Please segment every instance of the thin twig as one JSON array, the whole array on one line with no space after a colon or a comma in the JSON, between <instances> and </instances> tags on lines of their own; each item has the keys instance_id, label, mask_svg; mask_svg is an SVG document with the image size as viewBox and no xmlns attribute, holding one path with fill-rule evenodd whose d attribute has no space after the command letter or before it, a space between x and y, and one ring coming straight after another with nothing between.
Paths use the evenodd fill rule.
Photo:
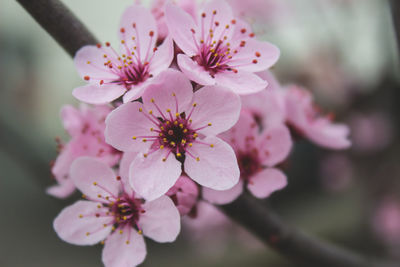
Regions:
<instances>
[{"instance_id":1,"label":"thin twig","mask_svg":"<svg viewBox=\"0 0 400 267\"><path fill-rule=\"evenodd\" d=\"M390 0L390 3L394 28L397 40L398 55L400 56L400 1L398 0Z\"/></svg>"},{"instance_id":2,"label":"thin twig","mask_svg":"<svg viewBox=\"0 0 400 267\"><path fill-rule=\"evenodd\" d=\"M275 214L261 205L256 201L247 195L243 195L236 201L228 205L223 206L222 209L226 214L237 221L283 255L294 261L297 267L300 264L310 264L307 266L332 267L396 267L400 264L393 264L379 263L345 250L319 240L291 227L286 224ZM98 43L94 37L72 13L66 7L56 0L17 0L39 23L72 57L79 48L85 45Z\"/></svg>"},{"instance_id":3,"label":"thin twig","mask_svg":"<svg viewBox=\"0 0 400 267\"><path fill-rule=\"evenodd\" d=\"M69 55L73 57L79 48L85 45L96 44L98 41L64 4L57 0L17 0L26 10L57 42L60 46L64 48Z\"/></svg>"}]
</instances>

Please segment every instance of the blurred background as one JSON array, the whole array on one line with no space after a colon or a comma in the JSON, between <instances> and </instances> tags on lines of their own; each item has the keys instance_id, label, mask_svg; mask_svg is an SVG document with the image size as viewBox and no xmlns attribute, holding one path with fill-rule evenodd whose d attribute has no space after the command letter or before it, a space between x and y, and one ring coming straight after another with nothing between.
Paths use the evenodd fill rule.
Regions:
<instances>
[{"instance_id":1,"label":"blurred background","mask_svg":"<svg viewBox=\"0 0 400 267\"><path fill-rule=\"evenodd\" d=\"M285 220L307 231L345 247L367 254L400 259L400 144L399 140L400 110L399 72L398 57L389 4L385 1L367 0L247 0L246 9L240 15L252 24L258 37L276 44L281 50L281 58L273 70L283 84L297 83L310 89L325 111L335 113L337 121L345 122L351 127L353 146L347 151L338 152L321 149L302 140L296 145L287 168L289 186L284 190L276 193L267 201ZM57 157L55 137L68 140L59 117L59 109L66 104L78 105L71 94L72 89L83 84L74 68L73 61L29 15L15 0L0 0L0 235L0 267L41 266L101 266L101 246L79 247L62 242L53 231L52 221L63 207L74 202L74 198L59 200L46 195L45 188L52 183L49 163ZM296 266L280 257L239 226L231 222L215 208L204 203L199 206L199 217L195 220L185 219L183 232L174 244L158 244L148 241L148 256L143 266L243 266ZM102 42L116 43L119 18L125 8L133 2L128 0L97 0L94 7L94 1L64 0L65 4L75 13ZM234 7L243 0L229 0ZM150 1L141 1L148 6Z\"/></svg>"}]
</instances>

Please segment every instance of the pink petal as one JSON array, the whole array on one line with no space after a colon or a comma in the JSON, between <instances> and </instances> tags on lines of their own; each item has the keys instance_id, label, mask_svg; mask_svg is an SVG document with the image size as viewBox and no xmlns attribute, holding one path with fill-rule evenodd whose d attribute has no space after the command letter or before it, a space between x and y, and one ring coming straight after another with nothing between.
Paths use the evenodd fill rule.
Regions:
<instances>
[{"instance_id":1,"label":"pink petal","mask_svg":"<svg viewBox=\"0 0 400 267\"><path fill-rule=\"evenodd\" d=\"M151 84L154 79L152 78L147 78L146 80L142 82L131 87L131 89L126 92L123 96L123 103L131 102L132 101L137 99L141 97L144 91L147 87L150 83Z\"/></svg>"},{"instance_id":2,"label":"pink petal","mask_svg":"<svg viewBox=\"0 0 400 267\"><path fill-rule=\"evenodd\" d=\"M186 154L184 165L185 171L188 175L191 178L201 185L217 190L226 190L231 188L238 183L240 174L235 154L232 148L227 143L216 137L208 137L201 141L210 145L206 145L197 143L193 143L193 147L188 150L193 156L200 158L198 160ZM212 144L213 147L209 146Z\"/></svg>"},{"instance_id":3,"label":"pink petal","mask_svg":"<svg viewBox=\"0 0 400 267\"><path fill-rule=\"evenodd\" d=\"M193 56L197 54L197 49L194 42L194 38L191 29L193 29L197 32L197 26L191 16L176 5L170 3L166 5L165 14L169 32L172 37L181 50L183 50L185 54L189 56Z\"/></svg>"},{"instance_id":4,"label":"pink petal","mask_svg":"<svg viewBox=\"0 0 400 267\"><path fill-rule=\"evenodd\" d=\"M228 64L234 68L250 72L258 72L263 71L269 68L275 64L279 58L280 53L279 49L275 46L267 42L263 42L252 39L248 39L244 47L238 50L238 52Z\"/></svg>"},{"instance_id":5,"label":"pink petal","mask_svg":"<svg viewBox=\"0 0 400 267\"><path fill-rule=\"evenodd\" d=\"M75 185L81 192L87 196L92 199L98 199L98 195L101 195L103 198L107 196L114 197L114 198L118 197L120 186L120 182L115 178L117 177L112 169L104 163L99 160L95 158L87 157L80 157L73 162L71 166L70 173L71 178Z\"/></svg>"},{"instance_id":6,"label":"pink petal","mask_svg":"<svg viewBox=\"0 0 400 267\"><path fill-rule=\"evenodd\" d=\"M147 202L141 206L146 211L139 217L139 226L142 230L144 235L152 239L157 242L173 242L179 234L180 230L180 215L172 200L166 196L162 196L155 200Z\"/></svg>"},{"instance_id":7,"label":"pink petal","mask_svg":"<svg viewBox=\"0 0 400 267\"><path fill-rule=\"evenodd\" d=\"M241 179L235 186L230 189L222 191L219 191L204 187L202 193L202 198L213 204L222 205L227 204L232 202L243 193L243 183Z\"/></svg>"},{"instance_id":8,"label":"pink petal","mask_svg":"<svg viewBox=\"0 0 400 267\"><path fill-rule=\"evenodd\" d=\"M146 200L150 201L160 197L168 191L175 183L178 179L181 173L181 163L175 159L174 155L170 154L164 162L163 159L168 152L165 150L159 150L150 154L146 158L142 155L137 156L130 166L130 174L129 176L131 185L136 192Z\"/></svg>"},{"instance_id":9,"label":"pink petal","mask_svg":"<svg viewBox=\"0 0 400 267\"><path fill-rule=\"evenodd\" d=\"M233 30L226 31L225 26L228 25L231 27L235 27L230 23L234 18L233 13L231 8L225 1L217 0L213 0L206 3L203 12L207 15L204 19L204 28L207 35L210 28L214 28L213 32L214 36L221 36L224 32L224 36L227 36L228 39L230 39L233 33ZM215 28L215 22L219 22L219 26ZM213 16L214 11L217 13ZM201 18L198 19L201 21Z\"/></svg>"},{"instance_id":10,"label":"pink petal","mask_svg":"<svg viewBox=\"0 0 400 267\"><path fill-rule=\"evenodd\" d=\"M206 86L195 92L193 102L197 104L191 116L193 122L191 127L193 129L205 127L204 129L198 130L198 132L207 135L216 135L231 128L237 121L239 117L241 105L240 98L228 89L220 86ZM211 126L206 126L210 123L211 123Z\"/></svg>"},{"instance_id":11,"label":"pink petal","mask_svg":"<svg viewBox=\"0 0 400 267\"><path fill-rule=\"evenodd\" d=\"M68 133L70 136L74 136L80 133L83 127L83 120L80 111L74 107L70 105L66 105L62 108L61 113L61 117L63 124L64 128Z\"/></svg>"},{"instance_id":12,"label":"pink petal","mask_svg":"<svg viewBox=\"0 0 400 267\"><path fill-rule=\"evenodd\" d=\"M234 29L234 31L231 38L232 42L232 46L234 44L239 45L242 40L244 40L246 41L251 38L249 35L249 33L250 35L253 31L250 25L244 21L240 19L236 18L236 23Z\"/></svg>"},{"instance_id":13,"label":"pink petal","mask_svg":"<svg viewBox=\"0 0 400 267\"><path fill-rule=\"evenodd\" d=\"M108 67L104 66L105 61L103 55L106 54L112 54L112 51L108 51L111 49L106 47L99 48L95 46L89 45L90 46L85 46L78 50L74 58L75 67L76 67L81 77L89 76L90 78L89 83L96 83L101 80L113 81L119 79L119 76L112 72Z\"/></svg>"},{"instance_id":14,"label":"pink petal","mask_svg":"<svg viewBox=\"0 0 400 267\"><path fill-rule=\"evenodd\" d=\"M142 142L140 138L133 140L133 136L147 136L153 134L149 129L155 125L141 112L139 110L143 105L138 102L129 102L118 107L109 114L106 120L106 127L105 134L106 142L121 151L138 151L146 149L151 145L150 142Z\"/></svg>"},{"instance_id":15,"label":"pink petal","mask_svg":"<svg viewBox=\"0 0 400 267\"><path fill-rule=\"evenodd\" d=\"M181 72L172 69L168 69L156 77L151 85L147 87L146 91L143 95L143 103L147 110L152 110L156 116L162 117L160 111L165 115L169 114L165 111L169 108L174 116L176 112L180 113L188 110L190 104L191 104L193 96L193 88L189 80ZM177 105L179 109L176 109Z\"/></svg>"},{"instance_id":16,"label":"pink petal","mask_svg":"<svg viewBox=\"0 0 400 267\"><path fill-rule=\"evenodd\" d=\"M113 221L113 217L102 217L104 216L96 217L95 213L104 213L108 211L106 207L97 208L98 203L90 201L77 201L76 203L63 209L59 215L55 219L53 225L56 232L61 239L69 243L77 245L92 245L101 241L107 237L111 231L112 223L107 228L102 225L107 224ZM80 215L84 216L80 219ZM91 233L88 236L87 233Z\"/></svg>"},{"instance_id":17,"label":"pink petal","mask_svg":"<svg viewBox=\"0 0 400 267\"><path fill-rule=\"evenodd\" d=\"M123 85L112 84L102 84L104 85L96 84L90 84L75 88L72 93L74 97L83 102L91 104L103 104L108 103L114 100L123 95L126 90Z\"/></svg>"},{"instance_id":18,"label":"pink petal","mask_svg":"<svg viewBox=\"0 0 400 267\"><path fill-rule=\"evenodd\" d=\"M142 235L138 234L136 230L129 226L127 226L123 229L123 233L121 234L117 231L110 235L106 241L102 253L102 260L105 266L106 267L133 267L138 265L142 263L146 256L146 247L144 239Z\"/></svg>"},{"instance_id":19,"label":"pink petal","mask_svg":"<svg viewBox=\"0 0 400 267\"><path fill-rule=\"evenodd\" d=\"M189 79L198 83L202 85L211 85L215 84L215 79L210 76L209 72L204 69L205 68L199 65L189 57L187 55L183 54L178 54L177 57L177 61L180 69Z\"/></svg>"},{"instance_id":20,"label":"pink petal","mask_svg":"<svg viewBox=\"0 0 400 267\"><path fill-rule=\"evenodd\" d=\"M157 51L154 54L154 56L150 63L149 72L154 76L156 76L161 72L165 70L170 66L174 56L174 48L172 39L169 35L161 45L157 47Z\"/></svg>"},{"instance_id":21,"label":"pink petal","mask_svg":"<svg viewBox=\"0 0 400 267\"><path fill-rule=\"evenodd\" d=\"M273 168L267 168L262 171L251 177L251 179L248 184L248 188L251 193L258 198L265 198L269 196L274 192L283 188L287 185L287 179L284 173L277 169Z\"/></svg>"},{"instance_id":22,"label":"pink petal","mask_svg":"<svg viewBox=\"0 0 400 267\"><path fill-rule=\"evenodd\" d=\"M157 28L155 20L149 9L139 5L134 5L127 8L124 12L121 18L120 24L120 28L124 28L124 32L119 31L119 36L121 40L125 40L125 43L127 47L131 48L136 46L139 53L140 58L143 62L148 60L150 58L145 56L151 56L152 50L155 46L157 38ZM122 46L122 51L124 51L126 47ZM135 37L135 40L132 40L132 37ZM153 32L152 37L150 32ZM132 26L135 24L135 27Z\"/></svg>"},{"instance_id":23,"label":"pink petal","mask_svg":"<svg viewBox=\"0 0 400 267\"><path fill-rule=\"evenodd\" d=\"M227 142L233 147L235 151L239 150L244 151L248 150L248 137L255 138L258 134L259 128L252 114L247 111L242 109L239 119L235 125L229 130L221 134L220 136L223 140Z\"/></svg>"},{"instance_id":24,"label":"pink petal","mask_svg":"<svg viewBox=\"0 0 400 267\"><path fill-rule=\"evenodd\" d=\"M125 191L130 195L132 195L133 191L129 182L129 170L130 166L133 161L138 155L139 153L135 151L131 151L129 152L125 152L122 157L120 162L119 169L119 174L121 177L121 181L123 182Z\"/></svg>"},{"instance_id":25,"label":"pink petal","mask_svg":"<svg viewBox=\"0 0 400 267\"><path fill-rule=\"evenodd\" d=\"M263 80L258 76L256 74L244 71L238 71L236 74L232 71L224 71L226 72L216 73L215 77L217 84L226 87L230 89L234 92L241 95L255 93L260 91L266 88L268 84L267 82Z\"/></svg>"},{"instance_id":26,"label":"pink petal","mask_svg":"<svg viewBox=\"0 0 400 267\"><path fill-rule=\"evenodd\" d=\"M320 127L316 125L316 126L311 127L305 132L308 138L315 143L321 146L332 149L348 149L351 145L351 141L348 139L350 131L348 126L343 124L334 124L329 122L325 125Z\"/></svg>"},{"instance_id":27,"label":"pink petal","mask_svg":"<svg viewBox=\"0 0 400 267\"><path fill-rule=\"evenodd\" d=\"M66 179L65 181L55 185L51 186L46 189L46 193L54 197L63 199L71 195L75 190L75 186L70 179Z\"/></svg>"},{"instance_id":28,"label":"pink petal","mask_svg":"<svg viewBox=\"0 0 400 267\"><path fill-rule=\"evenodd\" d=\"M66 144L61 152L58 156L51 170L52 174L54 175L56 180L60 183L65 180L69 178L69 172L70 166L72 162L76 157L76 154L74 150L74 144L76 139L71 139L70 143Z\"/></svg>"},{"instance_id":29,"label":"pink petal","mask_svg":"<svg viewBox=\"0 0 400 267\"><path fill-rule=\"evenodd\" d=\"M281 162L287 158L291 150L293 142L292 141L289 129L284 125L279 126L265 129L259 138L257 146L260 151L260 158L262 159L262 163L270 167L275 165Z\"/></svg>"}]
</instances>

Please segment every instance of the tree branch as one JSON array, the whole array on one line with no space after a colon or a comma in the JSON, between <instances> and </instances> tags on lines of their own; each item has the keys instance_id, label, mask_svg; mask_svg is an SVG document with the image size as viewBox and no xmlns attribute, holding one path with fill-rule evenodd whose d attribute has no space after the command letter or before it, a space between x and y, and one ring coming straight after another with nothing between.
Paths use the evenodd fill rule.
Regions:
<instances>
[{"instance_id":1,"label":"tree branch","mask_svg":"<svg viewBox=\"0 0 400 267\"><path fill-rule=\"evenodd\" d=\"M96 39L87 29L64 4L57 0L17 0L23 7L57 42L70 56L74 57L75 54L82 46L99 43Z\"/></svg>"},{"instance_id":2,"label":"tree branch","mask_svg":"<svg viewBox=\"0 0 400 267\"><path fill-rule=\"evenodd\" d=\"M394 26L395 34L396 34L398 53L400 57L400 1L398 0L390 0L391 11L392 13L392 18Z\"/></svg>"},{"instance_id":3,"label":"tree branch","mask_svg":"<svg viewBox=\"0 0 400 267\"><path fill-rule=\"evenodd\" d=\"M267 208L254 198L247 194L244 194L231 204L225 205L220 207L225 214L239 223L279 253L297 263L297 265L305 264L301 266L347 267L392 267L399 266L399 264L378 262L373 259L370 259L322 241L288 225L275 213Z\"/></svg>"},{"instance_id":4,"label":"tree branch","mask_svg":"<svg viewBox=\"0 0 400 267\"><path fill-rule=\"evenodd\" d=\"M336 267L392 267L399 266L399 264L379 263L348 251L326 243L308 235L287 225L275 214L261 205L254 199L247 195L243 195L233 203L220 207L229 216L240 223L266 243L283 255L293 260L297 266L301 263L308 264L313 266ZM77 50L85 45L98 43L93 36L79 20L62 4L56 0L17 0L59 44L73 57ZM396 0L392 2L397 6Z\"/></svg>"}]
</instances>

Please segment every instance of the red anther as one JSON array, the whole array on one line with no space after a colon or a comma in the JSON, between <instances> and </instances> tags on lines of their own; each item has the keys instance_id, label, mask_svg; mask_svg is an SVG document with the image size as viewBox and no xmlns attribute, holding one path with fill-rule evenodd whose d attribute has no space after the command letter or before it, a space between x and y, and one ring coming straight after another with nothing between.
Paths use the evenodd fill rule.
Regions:
<instances>
[{"instance_id":1,"label":"red anther","mask_svg":"<svg viewBox=\"0 0 400 267\"><path fill-rule=\"evenodd\" d=\"M120 178L122 177L118 176L117 175L116 180L120 181L122 179Z\"/></svg>"},{"instance_id":2,"label":"red anther","mask_svg":"<svg viewBox=\"0 0 400 267\"><path fill-rule=\"evenodd\" d=\"M256 57L260 57L262 55L258 52L255 53Z\"/></svg>"},{"instance_id":3,"label":"red anther","mask_svg":"<svg viewBox=\"0 0 400 267\"><path fill-rule=\"evenodd\" d=\"M203 14L201 15L204 19L206 17L206 13L202 13Z\"/></svg>"},{"instance_id":4,"label":"red anther","mask_svg":"<svg viewBox=\"0 0 400 267\"><path fill-rule=\"evenodd\" d=\"M237 69L233 69L234 74L235 73L238 73L238 70Z\"/></svg>"},{"instance_id":5,"label":"red anther","mask_svg":"<svg viewBox=\"0 0 400 267\"><path fill-rule=\"evenodd\" d=\"M258 62L255 58L252 62L253 64L257 64Z\"/></svg>"},{"instance_id":6,"label":"red anther","mask_svg":"<svg viewBox=\"0 0 400 267\"><path fill-rule=\"evenodd\" d=\"M123 28L124 27L120 28L120 32L122 33L125 33L125 29Z\"/></svg>"},{"instance_id":7,"label":"red anther","mask_svg":"<svg viewBox=\"0 0 400 267\"><path fill-rule=\"evenodd\" d=\"M192 27L191 31L194 35L195 33L195 31Z\"/></svg>"},{"instance_id":8,"label":"red anther","mask_svg":"<svg viewBox=\"0 0 400 267\"><path fill-rule=\"evenodd\" d=\"M242 34L246 33L247 30L244 28L242 28L241 31Z\"/></svg>"},{"instance_id":9,"label":"red anther","mask_svg":"<svg viewBox=\"0 0 400 267\"><path fill-rule=\"evenodd\" d=\"M140 210L141 213L145 213L147 211L143 210Z\"/></svg>"},{"instance_id":10,"label":"red anther","mask_svg":"<svg viewBox=\"0 0 400 267\"><path fill-rule=\"evenodd\" d=\"M153 48L153 52L155 52L159 49L156 47L155 47Z\"/></svg>"},{"instance_id":11,"label":"red anther","mask_svg":"<svg viewBox=\"0 0 400 267\"><path fill-rule=\"evenodd\" d=\"M250 33L249 36L250 37L252 38L256 35L254 33Z\"/></svg>"},{"instance_id":12,"label":"red anther","mask_svg":"<svg viewBox=\"0 0 400 267\"><path fill-rule=\"evenodd\" d=\"M100 85L103 85L104 84L104 80L100 80Z\"/></svg>"},{"instance_id":13,"label":"red anther","mask_svg":"<svg viewBox=\"0 0 400 267\"><path fill-rule=\"evenodd\" d=\"M149 34L150 37L153 37L154 35L154 31L150 31Z\"/></svg>"},{"instance_id":14,"label":"red anther","mask_svg":"<svg viewBox=\"0 0 400 267\"><path fill-rule=\"evenodd\" d=\"M244 47L246 43L244 40L242 42L241 40L240 47Z\"/></svg>"},{"instance_id":15,"label":"red anther","mask_svg":"<svg viewBox=\"0 0 400 267\"><path fill-rule=\"evenodd\" d=\"M111 45L109 44L111 43L107 42L104 44L108 47Z\"/></svg>"},{"instance_id":16,"label":"red anther","mask_svg":"<svg viewBox=\"0 0 400 267\"><path fill-rule=\"evenodd\" d=\"M132 26L134 28L136 28L136 23L133 23Z\"/></svg>"},{"instance_id":17,"label":"red anther","mask_svg":"<svg viewBox=\"0 0 400 267\"><path fill-rule=\"evenodd\" d=\"M232 24L236 24L236 20L234 19L232 20L231 21Z\"/></svg>"},{"instance_id":18,"label":"red anther","mask_svg":"<svg viewBox=\"0 0 400 267\"><path fill-rule=\"evenodd\" d=\"M219 22L217 20L215 23L216 26L219 26Z\"/></svg>"},{"instance_id":19,"label":"red anther","mask_svg":"<svg viewBox=\"0 0 400 267\"><path fill-rule=\"evenodd\" d=\"M96 48L101 48L101 44L99 43L95 45L98 47Z\"/></svg>"},{"instance_id":20,"label":"red anther","mask_svg":"<svg viewBox=\"0 0 400 267\"><path fill-rule=\"evenodd\" d=\"M84 76L84 80L89 81L90 79L90 77L88 76Z\"/></svg>"},{"instance_id":21,"label":"red anther","mask_svg":"<svg viewBox=\"0 0 400 267\"><path fill-rule=\"evenodd\" d=\"M95 215L97 218L101 216L99 215L101 214L97 213Z\"/></svg>"}]
</instances>

